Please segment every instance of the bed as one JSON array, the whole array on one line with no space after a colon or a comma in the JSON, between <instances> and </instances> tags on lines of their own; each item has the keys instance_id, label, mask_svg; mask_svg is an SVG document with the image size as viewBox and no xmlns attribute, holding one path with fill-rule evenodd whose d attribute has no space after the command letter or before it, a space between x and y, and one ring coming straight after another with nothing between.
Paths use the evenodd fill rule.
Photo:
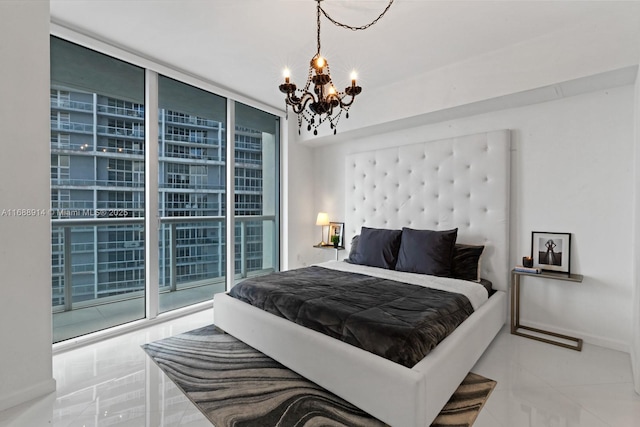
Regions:
<instances>
[{"instance_id":1,"label":"bed","mask_svg":"<svg viewBox=\"0 0 640 427\"><path fill-rule=\"evenodd\" d=\"M415 229L444 230L457 228L457 243L485 246L481 263L481 276L492 282L495 293L421 360L410 368L269 313L224 294L216 294L214 301L214 322L220 328L392 426L428 426L507 320L507 285L508 281L510 146L509 131L503 130L455 138L351 154L346 158L345 218L346 236L355 236L365 228L398 229L405 227Z\"/></svg>"}]
</instances>

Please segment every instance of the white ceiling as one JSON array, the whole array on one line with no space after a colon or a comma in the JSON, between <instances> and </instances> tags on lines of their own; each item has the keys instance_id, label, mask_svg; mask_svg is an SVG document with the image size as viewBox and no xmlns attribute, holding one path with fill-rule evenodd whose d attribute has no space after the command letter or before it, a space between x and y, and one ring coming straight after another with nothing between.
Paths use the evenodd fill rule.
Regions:
<instances>
[{"instance_id":1,"label":"white ceiling","mask_svg":"<svg viewBox=\"0 0 640 427\"><path fill-rule=\"evenodd\" d=\"M339 28L322 18L322 53L330 62L334 82L338 87L347 85L350 71L356 68L363 91L375 91L391 85L401 91L401 83L443 68L518 46L528 50L539 39L554 37L554 55L539 48L526 53L534 61L544 64L566 55L600 57L613 64L601 64L598 72L637 63L640 59L640 1L457 1L395 0L386 16L368 30L355 32ZM178 69L199 76L220 86L279 109L284 107L283 96L278 90L284 66L291 68L293 81L302 86L306 78L308 62L316 51L315 0L50 0L52 21ZM386 6L388 0L324 0L322 6L336 20L352 25L363 25L375 18ZM405 85L409 94L412 85Z\"/></svg>"}]
</instances>

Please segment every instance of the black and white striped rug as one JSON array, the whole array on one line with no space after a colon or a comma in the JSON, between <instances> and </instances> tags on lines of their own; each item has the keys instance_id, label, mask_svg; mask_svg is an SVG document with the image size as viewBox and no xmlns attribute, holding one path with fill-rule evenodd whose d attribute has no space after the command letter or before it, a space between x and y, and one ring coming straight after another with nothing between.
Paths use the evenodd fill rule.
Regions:
<instances>
[{"instance_id":1,"label":"black and white striped rug","mask_svg":"<svg viewBox=\"0 0 640 427\"><path fill-rule=\"evenodd\" d=\"M342 426L384 426L385 424L242 342L227 334L220 333L212 325L141 346L155 362L216 427L237 426L250 427L279 426L283 427ZM495 382L470 372L432 426L471 426L484 403L495 386Z\"/></svg>"}]
</instances>

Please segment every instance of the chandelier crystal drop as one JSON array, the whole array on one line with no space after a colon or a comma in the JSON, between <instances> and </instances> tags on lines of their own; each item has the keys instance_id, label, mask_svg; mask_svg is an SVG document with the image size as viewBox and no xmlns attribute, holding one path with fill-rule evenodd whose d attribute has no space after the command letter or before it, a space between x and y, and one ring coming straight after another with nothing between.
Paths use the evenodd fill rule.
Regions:
<instances>
[{"instance_id":1,"label":"chandelier crystal drop","mask_svg":"<svg viewBox=\"0 0 640 427\"><path fill-rule=\"evenodd\" d=\"M310 61L308 76L304 89L298 89L295 83L291 82L289 71L285 70L284 74L285 82L279 86L279 90L286 95L285 103L288 117L289 106L297 114L299 135L304 121L306 122L308 131L313 130L314 135L318 134L317 127L328 121L335 135L337 131L337 125L344 111L346 118L349 118L349 109L356 97L362 92L362 88L356 84L357 77L354 71L351 75L351 84L342 91L338 91L332 81L328 61L321 54L320 30L321 26L321 14L337 26L353 30L363 30L375 24L388 10L394 0L390 0L384 11L373 21L366 25L358 27L349 26L336 21L327 14L321 7L321 0L314 0L318 3L316 8L317 22L317 51Z\"/></svg>"}]
</instances>

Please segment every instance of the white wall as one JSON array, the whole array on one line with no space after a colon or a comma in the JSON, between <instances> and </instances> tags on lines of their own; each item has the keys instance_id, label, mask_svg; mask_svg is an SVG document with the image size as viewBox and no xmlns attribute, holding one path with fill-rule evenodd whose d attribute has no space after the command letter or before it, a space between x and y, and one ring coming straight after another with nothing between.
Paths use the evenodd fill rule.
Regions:
<instances>
[{"instance_id":1,"label":"white wall","mask_svg":"<svg viewBox=\"0 0 640 427\"><path fill-rule=\"evenodd\" d=\"M635 184L634 193L635 197L634 234L635 239L634 274L634 296L633 301L632 337L631 358L634 376L634 383L636 392L640 394L640 193L640 92L640 70L639 70L635 86L635 112L634 116L635 130Z\"/></svg>"},{"instance_id":2,"label":"white wall","mask_svg":"<svg viewBox=\"0 0 640 427\"><path fill-rule=\"evenodd\" d=\"M320 230L309 225L315 222L317 213L313 190L316 174L314 170L314 164L312 155L313 151L310 147L298 143L295 137L298 133L296 116L291 112L289 118L285 123L288 127L289 138L285 138L287 146L282 148L283 152L282 170L285 194L283 194L283 219L285 223L285 229L283 235L283 244L288 250L283 251L282 268L286 269L298 267L306 264L303 255L299 252L300 248L305 248L306 244L312 245L317 243Z\"/></svg>"},{"instance_id":3,"label":"white wall","mask_svg":"<svg viewBox=\"0 0 640 427\"><path fill-rule=\"evenodd\" d=\"M518 43L433 70L427 70L408 79L397 81L378 87L369 87L363 83L364 88L351 114L351 119L340 121L339 132L377 125L423 114L446 111L451 108L466 106L478 102L545 87L635 65L640 48L638 41L638 27L632 22L618 22L626 31L608 31L602 27L597 31L583 23L570 23L560 30ZM402 99L402 103L389 108L383 108L392 99ZM303 133L301 139L312 143L315 138L312 133ZM332 130L322 126L319 130L321 136L330 135Z\"/></svg>"},{"instance_id":4,"label":"white wall","mask_svg":"<svg viewBox=\"0 0 640 427\"><path fill-rule=\"evenodd\" d=\"M44 209L48 214L49 204L49 71L49 1L33 1L5 0L0 2L0 54L2 61L0 72L0 126L2 132L2 155L0 159L0 265L0 410L56 390L52 375L52 353L50 216L14 216L12 209Z\"/></svg>"},{"instance_id":5,"label":"white wall","mask_svg":"<svg viewBox=\"0 0 640 427\"><path fill-rule=\"evenodd\" d=\"M563 99L417 127L314 149L314 165L322 178L314 182L316 210L325 209L334 221L344 218L344 156L349 153L505 128L512 130L512 176L511 263L515 265L522 256L530 253L531 231L572 232L572 271L586 276L582 284L528 279L523 284L522 320L549 329L582 337L588 342L628 351L631 338L632 296L633 203L634 181L633 118L634 93L631 85ZM290 242L290 250L298 255L299 266L318 261L319 256L311 247L313 240ZM313 228L313 219L308 219L307 227ZM325 165L336 165L329 169Z\"/></svg>"}]
</instances>

